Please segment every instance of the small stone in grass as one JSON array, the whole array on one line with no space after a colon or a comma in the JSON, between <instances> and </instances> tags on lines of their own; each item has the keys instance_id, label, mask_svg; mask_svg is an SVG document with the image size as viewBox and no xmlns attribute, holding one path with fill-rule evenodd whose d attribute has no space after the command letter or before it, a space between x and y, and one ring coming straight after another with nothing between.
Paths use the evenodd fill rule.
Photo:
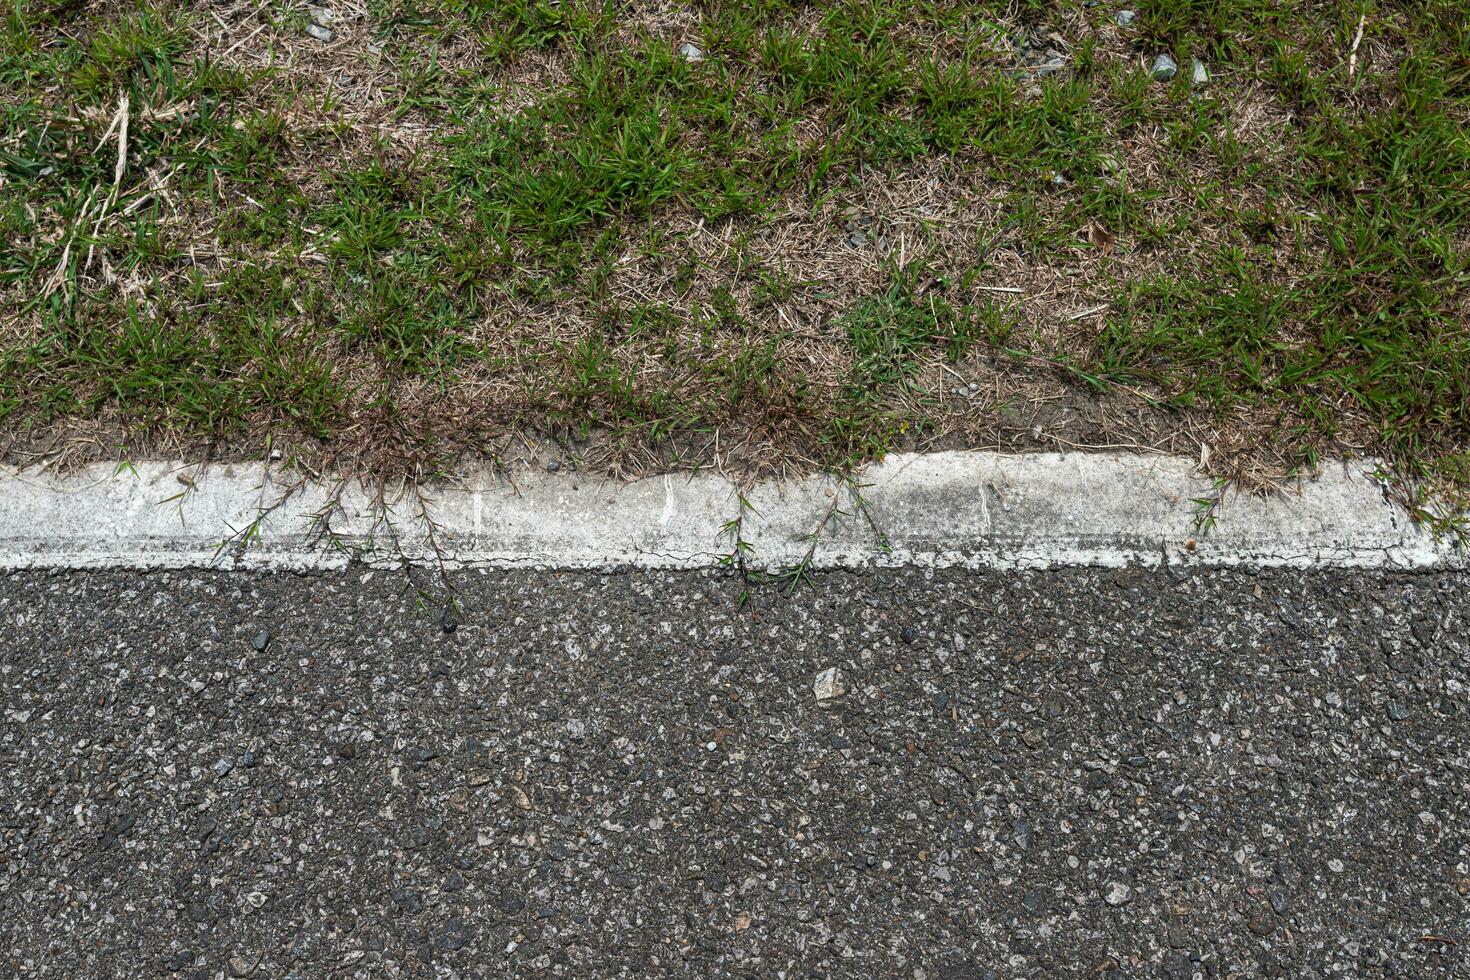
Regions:
<instances>
[{"instance_id":1,"label":"small stone in grass","mask_svg":"<svg viewBox=\"0 0 1470 980\"><path fill-rule=\"evenodd\" d=\"M1053 49L1047 49L1041 56L1037 63L1032 66L1032 72L1037 76L1051 75L1062 71L1066 66L1065 58L1058 52Z\"/></svg>"},{"instance_id":2,"label":"small stone in grass","mask_svg":"<svg viewBox=\"0 0 1470 980\"><path fill-rule=\"evenodd\" d=\"M1173 79L1177 73L1178 65L1168 54L1160 54L1153 60L1150 71L1155 80L1165 81Z\"/></svg>"},{"instance_id":3,"label":"small stone in grass","mask_svg":"<svg viewBox=\"0 0 1470 980\"><path fill-rule=\"evenodd\" d=\"M306 33L313 38L324 43L329 43L334 40L334 32L329 28L317 23L312 23L306 26Z\"/></svg>"},{"instance_id":4,"label":"small stone in grass","mask_svg":"<svg viewBox=\"0 0 1470 980\"><path fill-rule=\"evenodd\" d=\"M702 49L696 45L690 42L682 42L677 49L677 54L685 60L692 63L703 61L705 56Z\"/></svg>"},{"instance_id":5,"label":"small stone in grass","mask_svg":"<svg viewBox=\"0 0 1470 980\"><path fill-rule=\"evenodd\" d=\"M1193 85L1198 86L1206 84L1210 78L1209 74L1206 68L1199 59L1191 59L1191 80Z\"/></svg>"},{"instance_id":6,"label":"small stone in grass","mask_svg":"<svg viewBox=\"0 0 1470 980\"><path fill-rule=\"evenodd\" d=\"M310 20L318 25L327 26L331 24L335 18L335 12L328 8L319 6L311 6L308 10L308 15Z\"/></svg>"},{"instance_id":7,"label":"small stone in grass","mask_svg":"<svg viewBox=\"0 0 1470 980\"><path fill-rule=\"evenodd\" d=\"M1123 27L1129 27L1135 22L1137 15L1135 11L1131 10L1121 10L1114 15L1114 19L1118 26Z\"/></svg>"}]
</instances>

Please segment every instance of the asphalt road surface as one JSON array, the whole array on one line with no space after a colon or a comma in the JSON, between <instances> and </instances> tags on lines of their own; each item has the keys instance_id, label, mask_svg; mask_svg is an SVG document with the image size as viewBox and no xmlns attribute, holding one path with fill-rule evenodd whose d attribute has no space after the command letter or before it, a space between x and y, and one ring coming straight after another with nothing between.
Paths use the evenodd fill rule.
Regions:
<instances>
[{"instance_id":1,"label":"asphalt road surface","mask_svg":"<svg viewBox=\"0 0 1470 980\"><path fill-rule=\"evenodd\" d=\"M448 620L400 574L359 570L329 575L31 573L0 576L0 977L614 977L1412 977L1470 975L1470 579L1461 574L1066 571L1024 574L902 571L821 575L789 597L764 587L742 608L734 580L707 573L468 573L456 579L461 609Z\"/></svg>"}]
</instances>

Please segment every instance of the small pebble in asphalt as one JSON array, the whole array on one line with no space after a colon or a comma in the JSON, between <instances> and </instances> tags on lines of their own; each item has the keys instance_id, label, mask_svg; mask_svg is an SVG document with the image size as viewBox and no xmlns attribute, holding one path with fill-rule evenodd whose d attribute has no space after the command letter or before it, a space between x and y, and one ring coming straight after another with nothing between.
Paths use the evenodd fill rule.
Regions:
<instances>
[{"instance_id":1,"label":"small pebble in asphalt","mask_svg":"<svg viewBox=\"0 0 1470 980\"><path fill-rule=\"evenodd\" d=\"M252 638L252 646L258 652L265 652L271 641L271 635L267 630L262 629Z\"/></svg>"},{"instance_id":2,"label":"small pebble in asphalt","mask_svg":"<svg viewBox=\"0 0 1470 980\"><path fill-rule=\"evenodd\" d=\"M1410 709L1405 705L1398 702L1390 702L1388 708L1388 714L1390 719L1394 721L1402 721L1407 719L1410 715Z\"/></svg>"},{"instance_id":3,"label":"small pebble in asphalt","mask_svg":"<svg viewBox=\"0 0 1470 980\"><path fill-rule=\"evenodd\" d=\"M234 763L230 759L221 757L214 765L213 768L217 775L222 778L230 773L234 767Z\"/></svg>"},{"instance_id":4,"label":"small pebble in asphalt","mask_svg":"<svg viewBox=\"0 0 1470 980\"><path fill-rule=\"evenodd\" d=\"M1132 889L1126 884L1119 882L1112 882L1107 885L1107 889L1104 896L1107 903L1114 906L1121 906L1130 902L1132 898Z\"/></svg>"},{"instance_id":5,"label":"small pebble in asphalt","mask_svg":"<svg viewBox=\"0 0 1470 980\"><path fill-rule=\"evenodd\" d=\"M398 907L409 913L416 913L422 909L423 904L422 899L418 893L410 889L404 888L395 888L390 891L390 898Z\"/></svg>"},{"instance_id":6,"label":"small pebble in asphalt","mask_svg":"<svg viewBox=\"0 0 1470 980\"><path fill-rule=\"evenodd\" d=\"M1160 54L1153 61L1149 71L1155 80L1165 81L1173 79L1177 73L1178 66L1174 59L1167 54Z\"/></svg>"},{"instance_id":7,"label":"small pebble in asphalt","mask_svg":"<svg viewBox=\"0 0 1470 980\"><path fill-rule=\"evenodd\" d=\"M816 699L819 704L826 704L843 698L847 692L846 677L840 669L835 667L829 667L818 674L814 682L813 688Z\"/></svg>"}]
</instances>

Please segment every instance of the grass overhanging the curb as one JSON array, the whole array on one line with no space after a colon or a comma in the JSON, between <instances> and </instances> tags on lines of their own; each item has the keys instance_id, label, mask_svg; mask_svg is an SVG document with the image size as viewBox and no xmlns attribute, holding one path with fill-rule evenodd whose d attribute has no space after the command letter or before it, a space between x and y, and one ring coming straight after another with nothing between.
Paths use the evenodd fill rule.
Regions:
<instances>
[{"instance_id":1,"label":"grass overhanging the curb","mask_svg":"<svg viewBox=\"0 0 1470 980\"><path fill-rule=\"evenodd\" d=\"M301 458L422 474L462 455L562 454L616 472L706 464L762 472L817 466L841 469L897 448L1132 446L1200 457L1209 473L1248 482L1286 478L1333 454L1386 457L1410 506L1465 504L1470 489L1470 20L1456 0L1413 3L1159 0L1134 4L1069 2L595 3L536 0L383 0L331 7L14 0L0 23L0 443L14 459L191 448L222 457L277 447Z\"/></svg>"}]
</instances>

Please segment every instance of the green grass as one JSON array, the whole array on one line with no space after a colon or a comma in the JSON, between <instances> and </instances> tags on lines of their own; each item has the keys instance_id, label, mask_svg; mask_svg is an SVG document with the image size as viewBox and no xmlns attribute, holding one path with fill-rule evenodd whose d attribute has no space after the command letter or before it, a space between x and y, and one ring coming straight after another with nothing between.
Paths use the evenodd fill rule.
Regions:
<instances>
[{"instance_id":1,"label":"green grass","mask_svg":"<svg viewBox=\"0 0 1470 980\"><path fill-rule=\"evenodd\" d=\"M1216 465L1234 473L1301 468L1343 451L1386 456L1406 487L1464 501L1470 464L1470 268L1470 25L1453 0L1418 3L1157 0L1139 3L1135 28L1115 29L1111 9L1070 0L687 4L668 28L631 4L524 0L378 0L329 47L303 36L306 9L274 2L222 33L216 19L187 4L13 2L0 24L0 432L24 444L54 445L77 419L102 419L120 448L193 441L247 453L263 436L320 456L374 455L388 467L490 452L517 428L605 443L630 459L697 459L704 446L738 444L756 467L786 458L837 466L931 439L1002 442L1017 400L1134 398L1157 427L1217 434ZM1029 50L1065 49L1064 71L1028 75ZM1145 65L1162 50L1186 66L1171 84L1151 79ZM979 380L999 397L954 399L954 378ZM1032 294L1063 281L1067 308L1050 309ZM1210 85L1189 84L1191 57L1208 63ZM883 209L927 180L928 198ZM1361 21L1367 39L1351 72L1348 57ZM705 53L692 63L675 50L687 40ZM116 172L124 103L126 167Z\"/></svg>"}]
</instances>

